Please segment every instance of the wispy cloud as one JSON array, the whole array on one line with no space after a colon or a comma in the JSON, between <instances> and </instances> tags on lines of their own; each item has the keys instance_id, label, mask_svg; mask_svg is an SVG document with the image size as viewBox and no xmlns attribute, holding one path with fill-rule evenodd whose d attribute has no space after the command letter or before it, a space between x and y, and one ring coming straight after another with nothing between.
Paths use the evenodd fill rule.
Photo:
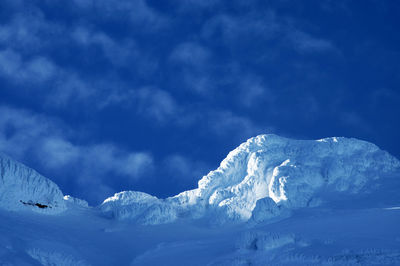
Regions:
<instances>
[{"instance_id":1,"label":"wispy cloud","mask_svg":"<svg viewBox=\"0 0 400 266\"><path fill-rule=\"evenodd\" d=\"M134 180L140 178L143 173L153 167L153 158L149 153L143 152L127 152L120 149L111 144L77 145L72 144L71 142L61 137L49 137L44 139L39 144L42 148L37 152L41 159L42 164L48 167L59 169L63 167L74 165L82 165L82 171L86 171L90 176L101 175L112 172L112 173L126 176Z\"/></svg>"},{"instance_id":2,"label":"wispy cloud","mask_svg":"<svg viewBox=\"0 0 400 266\"><path fill-rule=\"evenodd\" d=\"M225 136L229 135L238 139L245 140L251 137L268 131L268 129L259 126L246 117L240 116L228 111L216 111L218 112L213 112L211 116L210 115L209 125L214 134Z\"/></svg>"},{"instance_id":3,"label":"wispy cloud","mask_svg":"<svg viewBox=\"0 0 400 266\"><path fill-rule=\"evenodd\" d=\"M315 37L305 32L298 30L288 30L287 37L295 49L301 53L323 52L330 51L335 51L336 49L332 42L329 41L325 39Z\"/></svg>"},{"instance_id":4,"label":"wispy cloud","mask_svg":"<svg viewBox=\"0 0 400 266\"><path fill-rule=\"evenodd\" d=\"M179 74L187 90L194 92L204 96L205 95L209 94L215 89L216 85L212 74L215 67L212 58L212 52L204 46L197 42L185 42L179 44L174 48L169 56L169 61Z\"/></svg>"},{"instance_id":5,"label":"wispy cloud","mask_svg":"<svg viewBox=\"0 0 400 266\"><path fill-rule=\"evenodd\" d=\"M146 87L138 90L134 91L134 97L137 102L137 109L140 114L154 118L160 122L165 122L174 117L178 115L178 112L180 112L179 107L172 96L166 91L154 88Z\"/></svg>"},{"instance_id":6,"label":"wispy cloud","mask_svg":"<svg viewBox=\"0 0 400 266\"><path fill-rule=\"evenodd\" d=\"M75 28L71 34L72 40L82 47L86 49L93 49L100 48L102 52L104 57L116 67L120 67L135 64L140 60L141 60L141 56L145 57L146 56L139 54L144 51L140 51L135 43L132 39L118 40L118 42L105 33L100 31L94 31L82 26L78 26L80 27ZM146 69L150 71L150 68Z\"/></svg>"},{"instance_id":7,"label":"wispy cloud","mask_svg":"<svg viewBox=\"0 0 400 266\"><path fill-rule=\"evenodd\" d=\"M300 53L307 52L317 52L332 51L336 49L333 43L328 40L311 34L297 27L294 19L287 20L283 17L278 17L272 9L267 12L255 12L249 13L239 16L234 16L226 14L218 15L214 16L207 22L203 25L202 35L203 39L218 39L220 43L224 43L228 47L234 51L241 49L240 46L246 45L246 47L251 47L260 43L264 43L267 47L270 45L270 49L276 51L278 47L281 49L286 45L293 48Z\"/></svg>"},{"instance_id":8,"label":"wispy cloud","mask_svg":"<svg viewBox=\"0 0 400 266\"><path fill-rule=\"evenodd\" d=\"M172 52L170 56L170 59L174 62L181 63L186 65L190 65L196 67L203 65L208 62L211 56L211 52L206 48L197 43L189 42L185 42L187 43L182 43L177 46Z\"/></svg>"},{"instance_id":9,"label":"wispy cloud","mask_svg":"<svg viewBox=\"0 0 400 266\"><path fill-rule=\"evenodd\" d=\"M278 23L274 12L270 11L262 14L252 13L240 16L234 16L227 14L220 14L213 17L204 24L202 31L202 37L206 39L211 39L216 38L223 43L231 47L234 45L239 45L244 42L250 41L256 38L264 40L275 38L281 30L282 25Z\"/></svg>"},{"instance_id":10,"label":"wispy cloud","mask_svg":"<svg viewBox=\"0 0 400 266\"><path fill-rule=\"evenodd\" d=\"M0 75L10 79L14 82L20 84L32 83L36 84L40 83L45 82L53 78L57 70L56 66L48 59L44 57L36 57L31 59L27 61L23 61L21 55L12 50L8 49L6 50L0 51Z\"/></svg>"},{"instance_id":11,"label":"wispy cloud","mask_svg":"<svg viewBox=\"0 0 400 266\"><path fill-rule=\"evenodd\" d=\"M131 88L126 88L119 90L115 90L110 93L107 98L100 106L101 109L109 105L123 105L126 109L133 110L138 114L143 117L157 121L159 125L164 125L168 122L174 121L180 117L183 110L183 106L179 105L173 95L167 91L154 87L147 86L133 89Z\"/></svg>"},{"instance_id":12,"label":"wispy cloud","mask_svg":"<svg viewBox=\"0 0 400 266\"><path fill-rule=\"evenodd\" d=\"M78 8L77 12L85 12L89 16L94 16L93 9L102 14L100 18L101 20L116 21L123 19L128 25L139 26L138 30L147 30L156 31L164 28L168 26L170 22L168 18L153 8L144 0L131 1L123 0L115 2L88 0L74 0L75 8Z\"/></svg>"},{"instance_id":13,"label":"wispy cloud","mask_svg":"<svg viewBox=\"0 0 400 266\"><path fill-rule=\"evenodd\" d=\"M119 182L123 183L128 186L138 179L143 178L145 173L151 172L154 167L153 157L150 153L142 151L126 151L110 143L99 143L87 145L83 145L74 143L69 138L74 135L72 130L68 128L65 124L48 116L38 115L31 112L8 107L0 106L0 150L5 153L10 155L19 160L26 162L39 163L42 169L50 173L66 171L76 176L75 186L85 185L89 183L97 183L112 190L113 182L107 179L110 174L120 177ZM66 176L52 176L53 180L62 185L70 181L62 179ZM32 156L37 159L30 158Z\"/></svg>"},{"instance_id":14,"label":"wispy cloud","mask_svg":"<svg viewBox=\"0 0 400 266\"><path fill-rule=\"evenodd\" d=\"M165 158L163 163L163 167L168 174L178 182L183 182L185 183L190 182L194 183L198 181L202 176L207 174L211 170L209 166L203 162L194 160L182 155L178 154L172 154Z\"/></svg>"},{"instance_id":15,"label":"wispy cloud","mask_svg":"<svg viewBox=\"0 0 400 266\"><path fill-rule=\"evenodd\" d=\"M268 105L269 109L275 108L275 101L276 101L274 93L271 90L265 83L265 81L260 77L256 75L252 74L245 74L239 78L236 83L238 88L238 94L237 101L242 105L248 108L251 108L258 105L262 102Z\"/></svg>"}]
</instances>

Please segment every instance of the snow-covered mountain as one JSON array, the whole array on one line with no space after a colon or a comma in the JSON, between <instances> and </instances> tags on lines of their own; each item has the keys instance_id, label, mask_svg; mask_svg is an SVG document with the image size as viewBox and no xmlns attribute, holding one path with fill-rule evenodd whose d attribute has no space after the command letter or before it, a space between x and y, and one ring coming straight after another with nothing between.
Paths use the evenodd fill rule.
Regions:
<instances>
[{"instance_id":1,"label":"snow-covered mountain","mask_svg":"<svg viewBox=\"0 0 400 266\"><path fill-rule=\"evenodd\" d=\"M197 188L166 199L159 199L143 192L125 191L106 199L99 207L89 207L86 201L69 196L64 196L56 184L29 168L5 156L0 155L0 261L7 265L193 265L267 265L271 264L300 265L386 264L391 265L400 264L400 196L400 162L395 158L375 145L361 140L345 138L329 138L318 140L294 140L272 135L261 135L250 139L228 154L217 169L200 179Z\"/></svg>"},{"instance_id":2,"label":"snow-covered mountain","mask_svg":"<svg viewBox=\"0 0 400 266\"><path fill-rule=\"evenodd\" d=\"M211 172L200 180L197 189L186 191L174 197L163 200L159 200L147 194L136 192L121 192L112 197L105 200L101 207L106 213L112 213L116 219L137 219L140 215L140 221L149 224L164 222L170 222L180 217L200 218L205 215L212 214L215 219L211 221L219 223L237 221L246 221L252 217L253 211L258 201L265 198L269 198L262 201L263 209L257 208L257 211L267 212L274 216L279 214L278 210L293 209L304 207L313 207L329 203L345 195L357 195L376 192L380 185L384 174L396 171L400 166L399 161L388 153L381 150L374 144L355 139L341 138L328 138L315 141L299 140L293 140L273 135L261 135L250 139L228 154L217 170ZM157 221L148 220L155 218Z\"/></svg>"}]
</instances>

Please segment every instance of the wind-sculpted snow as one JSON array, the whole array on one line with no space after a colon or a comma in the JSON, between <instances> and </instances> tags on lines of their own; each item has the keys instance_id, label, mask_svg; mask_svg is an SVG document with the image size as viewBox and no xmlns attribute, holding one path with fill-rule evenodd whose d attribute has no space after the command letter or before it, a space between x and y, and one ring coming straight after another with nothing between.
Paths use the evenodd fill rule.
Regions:
<instances>
[{"instance_id":1,"label":"wind-sculpted snow","mask_svg":"<svg viewBox=\"0 0 400 266\"><path fill-rule=\"evenodd\" d=\"M274 201L274 200L269 197L268 197L257 200L254 210L253 208L251 219L249 220L249 224L255 224L266 221L271 220L276 217L285 215L286 213L286 217L289 213L287 212L290 210L284 210L282 206L278 206Z\"/></svg>"},{"instance_id":2,"label":"wind-sculpted snow","mask_svg":"<svg viewBox=\"0 0 400 266\"><path fill-rule=\"evenodd\" d=\"M65 203L63 199L63 194L57 185L48 179L42 176L32 169L5 156L0 154L0 208L11 210L31 209L38 212L47 213L59 213L65 209Z\"/></svg>"},{"instance_id":3,"label":"wind-sculpted snow","mask_svg":"<svg viewBox=\"0 0 400 266\"><path fill-rule=\"evenodd\" d=\"M379 183L383 174L396 171L400 165L399 161L386 152L381 150L375 145L361 140L345 138L328 138L316 141L304 140L293 140L273 135L261 135L250 139L228 154L217 170L211 172L199 181L198 196L200 198L213 208L221 211L227 218L235 220L246 220L250 218L258 200L269 197L282 209L293 209L310 206L317 206L329 200L319 193L324 190L327 196L333 192L352 194L371 192L376 184ZM277 211L270 200L266 211L274 215ZM264 212L259 207L256 212Z\"/></svg>"},{"instance_id":4,"label":"wind-sculpted snow","mask_svg":"<svg viewBox=\"0 0 400 266\"><path fill-rule=\"evenodd\" d=\"M273 135L261 135L250 139L228 154L217 170L211 172L200 180L198 188L190 191L185 191L174 197L162 200L140 192L124 192L106 200L100 208L106 213L112 213L112 216L121 219L127 218L140 220L146 223L162 223L174 221L177 217L188 218L199 218L212 215L214 222L219 223L230 221L246 221L252 217L252 222L261 222L280 215L294 209L305 207L313 207L330 202L333 193L338 193L342 195L356 195L360 193L372 193L379 186L384 174L397 171L400 166L399 161L386 152L381 150L374 144L355 139L343 138L329 138L318 140L293 140ZM143 219L147 216L152 219Z\"/></svg>"},{"instance_id":5,"label":"wind-sculpted snow","mask_svg":"<svg viewBox=\"0 0 400 266\"><path fill-rule=\"evenodd\" d=\"M115 218L119 220L133 220L141 224L160 224L172 222L177 218L174 206L146 193L131 191L125 191L123 192L117 193L112 197L106 199L100 206L102 213L109 217Z\"/></svg>"},{"instance_id":6,"label":"wind-sculpted snow","mask_svg":"<svg viewBox=\"0 0 400 266\"><path fill-rule=\"evenodd\" d=\"M130 219L137 218L147 209L158 201L157 198L145 193L141 192L127 191L117 193L113 196L105 200L100 206L101 211L108 216L119 219Z\"/></svg>"}]
</instances>

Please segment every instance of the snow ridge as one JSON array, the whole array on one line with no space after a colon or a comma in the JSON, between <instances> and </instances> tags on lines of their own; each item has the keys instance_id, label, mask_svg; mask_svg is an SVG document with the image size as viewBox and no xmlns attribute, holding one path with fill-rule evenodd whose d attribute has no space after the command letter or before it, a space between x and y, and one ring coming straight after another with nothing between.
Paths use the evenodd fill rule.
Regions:
<instances>
[{"instance_id":1,"label":"snow ridge","mask_svg":"<svg viewBox=\"0 0 400 266\"><path fill-rule=\"evenodd\" d=\"M64 211L66 207L63 199L63 195L57 184L42 176L34 170L20 163L19 163L4 155L0 154L0 208L11 210L24 210L29 209L37 212L46 213L58 213Z\"/></svg>"}]
</instances>

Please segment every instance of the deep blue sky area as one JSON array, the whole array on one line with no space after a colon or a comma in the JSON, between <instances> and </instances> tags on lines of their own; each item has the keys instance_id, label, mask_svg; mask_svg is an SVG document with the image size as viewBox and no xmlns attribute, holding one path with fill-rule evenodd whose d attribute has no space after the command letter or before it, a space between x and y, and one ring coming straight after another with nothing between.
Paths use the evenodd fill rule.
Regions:
<instances>
[{"instance_id":1,"label":"deep blue sky area","mask_svg":"<svg viewBox=\"0 0 400 266\"><path fill-rule=\"evenodd\" d=\"M196 187L198 179L217 167L228 152L250 137L264 133L272 133L297 139L315 139L332 136L354 137L370 141L399 158L400 154L400 15L400 2L392 0L338 1L331 0L297 1L244 1L190 0L186 1L126 0L30 0L2 0L0 4L0 151L30 166L57 183L65 193L88 200L92 204L98 204L107 197L122 190L140 190L162 198Z\"/></svg>"}]
</instances>

